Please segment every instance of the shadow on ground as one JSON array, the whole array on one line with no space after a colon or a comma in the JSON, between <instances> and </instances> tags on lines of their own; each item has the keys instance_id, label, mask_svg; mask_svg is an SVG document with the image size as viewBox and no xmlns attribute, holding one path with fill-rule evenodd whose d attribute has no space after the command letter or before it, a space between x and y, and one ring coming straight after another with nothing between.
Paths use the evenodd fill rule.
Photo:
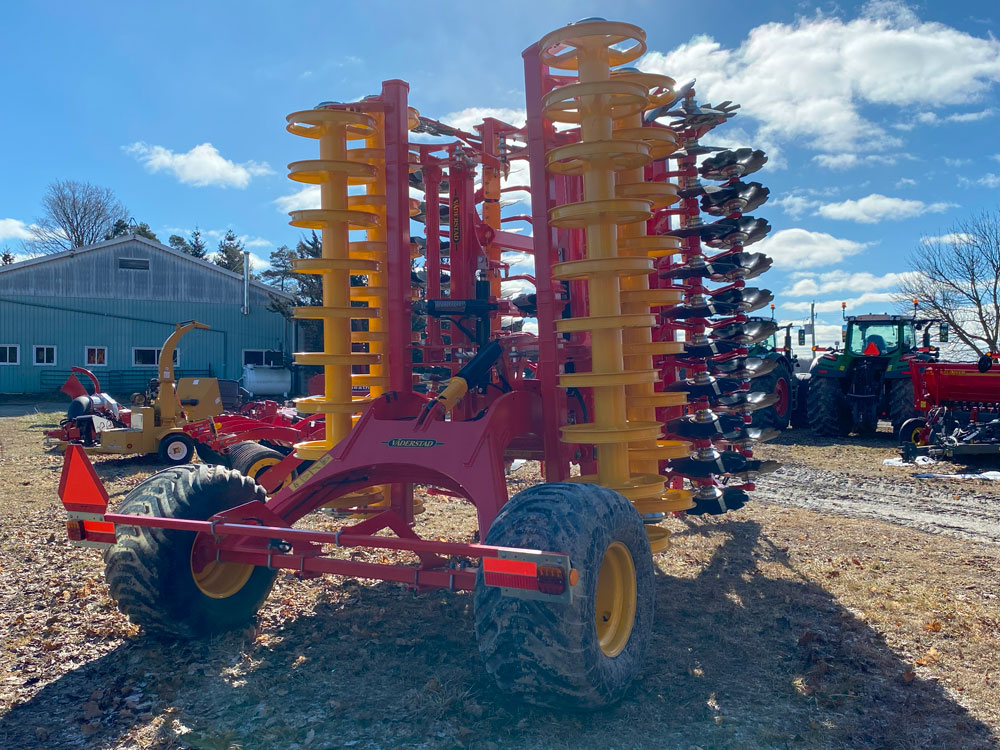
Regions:
<instances>
[{"instance_id":1,"label":"shadow on ground","mask_svg":"<svg viewBox=\"0 0 1000 750\"><path fill-rule=\"evenodd\" d=\"M691 577L658 575L657 622L646 670L620 705L599 714L579 715L510 704L498 695L483 671L472 634L471 596L443 593L414 597L387 583L369 587L332 580L314 610L263 632L227 636L205 643L161 644L139 636L44 687L37 695L0 718L0 745L8 750L83 747L305 748L364 747L579 748L995 748L988 727L968 714L934 682L903 678L907 668L878 634L840 605L827 591L797 575L783 553L762 536L755 521L707 522L690 521L680 535L700 535L717 545L709 564L690 560ZM93 700L105 713L83 729L80 706ZM765 561L781 566L782 577L768 577L759 567ZM133 682L143 693L130 704L121 702Z\"/></svg>"}]
</instances>

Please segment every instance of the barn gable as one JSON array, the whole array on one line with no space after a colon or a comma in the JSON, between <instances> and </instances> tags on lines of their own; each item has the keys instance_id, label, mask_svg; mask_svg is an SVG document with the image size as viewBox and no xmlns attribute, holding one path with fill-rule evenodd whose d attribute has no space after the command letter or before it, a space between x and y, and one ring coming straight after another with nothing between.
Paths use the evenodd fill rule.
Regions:
<instances>
[{"instance_id":1,"label":"barn gable","mask_svg":"<svg viewBox=\"0 0 1000 750\"><path fill-rule=\"evenodd\" d=\"M109 298L153 301L161 300L241 305L243 297L243 276L148 239L132 235L117 238L93 245L31 259L0 268L0 293L65 298ZM250 284L251 306L268 304L270 295L291 300L288 294L251 280Z\"/></svg>"}]
</instances>

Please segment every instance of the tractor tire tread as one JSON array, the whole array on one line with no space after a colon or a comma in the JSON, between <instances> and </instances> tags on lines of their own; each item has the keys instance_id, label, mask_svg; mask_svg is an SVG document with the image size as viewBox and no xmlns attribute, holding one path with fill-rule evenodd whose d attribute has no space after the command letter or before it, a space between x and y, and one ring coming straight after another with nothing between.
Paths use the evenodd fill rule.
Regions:
<instances>
[{"instance_id":1,"label":"tractor tire tread","mask_svg":"<svg viewBox=\"0 0 1000 750\"><path fill-rule=\"evenodd\" d=\"M892 381L888 384L889 416L891 421L894 438L899 436L902 425L909 419L920 416L920 412L916 409L914 402L914 390L912 378L908 378Z\"/></svg>"},{"instance_id":2,"label":"tractor tire tread","mask_svg":"<svg viewBox=\"0 0 1000 750\"><path fill-rule=\"evenodd\" d=\"M566 552L580 576L570 605L502 596L499 588L484 585L481 569L478 576L475 598L475 624L481 656L503 694L517 696L529 702L579 711L603 707L618 700L641 668L643 656L651 637L655 590L652 558L643 523L632 505L616 492L594 485L571 483L552 483L535 486L515 495L501 510L490 529L486 544ZM594 620L593 597L602 556L611 542L620 540L630 551L636 571L636 617L628 643L620 654L610 659L599 648Z\"/></svg>"},{"instance_id":3,"label":"tractor tire tread","mask_svg":"<svg viewBox=\"0 0 1000 750\"><path fill-rule=\"evenodd\" d=\"M828 437L845 437L850 434L852 426L852 418L838 379L825 377L819 378L811 377L808 392L807 412L810 426L817 435Z\"/></svg>"},{"instance_id":4,"label":"tractor tire tread","mask_svg":"<svg viewBox=\"0 0 1000 750\"><path fill-rule=\"evenodd\" d=\"M117 543L105 552L105 573L111 595L122 612L149 634L162 637L189 639L233 628L250 620L262 605L274 583L277 572L258 567L240 590L226 599L212 599L197 589L190 572L190 551L196 535L192 532L123 525L116 527ZM118 511L123 514L146 515L197 520L205 520L222 511L249 501L267 499L263 489L242 475L220 466L197 464L166 469L145 480L127 495Z\"/></svg>"}]
</instances>

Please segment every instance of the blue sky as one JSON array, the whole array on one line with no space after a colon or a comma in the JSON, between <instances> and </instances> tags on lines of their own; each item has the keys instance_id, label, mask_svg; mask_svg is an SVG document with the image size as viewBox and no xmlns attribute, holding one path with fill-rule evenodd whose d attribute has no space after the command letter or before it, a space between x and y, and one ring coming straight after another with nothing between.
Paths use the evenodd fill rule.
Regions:
<instances>
[{"instance_id":1,"label":"blue sky","mask_svg":"<svg viewBox=\"0 0 1000 750\"><path fill-rule=\"evenodd\" d=\"M411 83L411 103L425 115L469 126L482 109L514 121L525 108L520 52L547 32L581 17L599 15L645 27L649 51L639 66L681 79L697 77L700 100L742 102L740 114L703 140L710 145L750 145L767 150L772 162L755 177L771 189L772 199L755 213L772 223L771 237L756 247L774 256L776 268L758 281L776 292L779 317L795 321L815 299L827 341L839 331L839 301L848 300L852 312L885 311L906 254L926 236L944 236L954 222L997 204L1000 187L1000 15L995 0L841 3L715 1L709 14L692 4L645 1L457 3L389 2L362 4L230 2L7 4L0 16L4 55L0 76L7 114L0 120L0 243L17 252L47 184L58 179L84 180L112 188L138 221L146 221L162 238L199 227L212 239L231 227L264 260L272 248L297 241L282 209L309 200L285 176L285 163L314 156L311 143L284 132L284 114L327 100L350 100L378 91L381 80L398 77Z\"/></svg>"}]
</instances>

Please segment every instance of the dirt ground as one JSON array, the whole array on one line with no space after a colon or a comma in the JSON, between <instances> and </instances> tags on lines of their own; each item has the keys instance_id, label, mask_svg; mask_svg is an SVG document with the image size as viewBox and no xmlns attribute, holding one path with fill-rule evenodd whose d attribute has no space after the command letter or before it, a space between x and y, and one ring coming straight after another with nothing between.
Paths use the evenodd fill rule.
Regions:
<instances>
[{"instance_id":1,"label":"dirt ground","mask_svg":"<svg viewBox=\"0 0 1000 750\"><path fill-rule=\"evenodd\" d=\"M496 691L478 659L469 594L412 594L394 584L327 578L305 582L281 576L255 628L196 643L161 643L146 637L118 613L104 586L100 554L68 546L56 493L61 457L41 449L41 429L56 422L59 414L0 404L0 748L197 748L201 750L363 748L469 748L473 750L571 748L989 748L1000 746L1000 535L997 524L1000 482L916 480L913 467L882 467L882 459L896 454L888 438L827 443L789 433L759 452L786 464L780 473L766 477L745 509L717 519L672 518L673 547L657 556L658 594L654 637L644 672L619 706L593 715L564 714L511 703ZM428 496L420 530L428 536L467 540L474 529L472 509L460 501ZM96 466L116 501L158 467L140 459L104 458ZM530 464L511 476L511 490L523 489L537 477ZM313 524L332 529L336 522L323 517Z\"/></svg>"}]
</instances>

